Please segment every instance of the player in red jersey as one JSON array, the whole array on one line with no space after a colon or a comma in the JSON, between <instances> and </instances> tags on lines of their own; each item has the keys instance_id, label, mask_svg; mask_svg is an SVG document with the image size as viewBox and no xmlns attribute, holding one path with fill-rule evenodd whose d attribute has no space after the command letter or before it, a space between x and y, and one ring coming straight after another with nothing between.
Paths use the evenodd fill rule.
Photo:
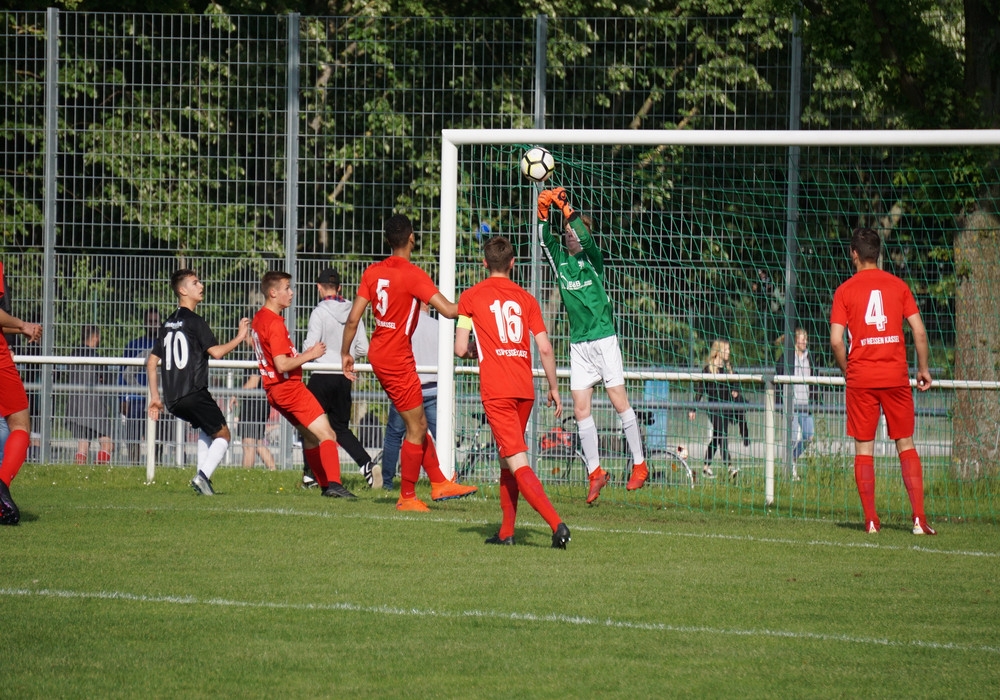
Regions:
<instances>
[{"instance_id":1,"label":"player in red jersey","mask_svg":"<svg viewBox=\"0 0 1000 700\"><path fill-rule=\"evenodd\" d=\"M922 467L912 436L915 422L902 320L906 319L912 331L917 355L917 386L920 391L929 390L932 380L929 371L929 349L926 331L911 291L902 280L878 268L877 261L881 253L881 239L876 231L866 228L854 229L850 247L850 256L856 270L855 275L836 290L831 313L831 346L836 360L846 379L847 434L855 439L855 477L864 513L866 533L877 533L881 527L875 505L874 443L880 410L885 414L889 435L896 443L904 482L913 512L913 534L937 534L927 523L924 511ZM844 340L845 327L851 344L849 352Z\"/></svg>"},{"instance_id":2,"label":"player in red jersey","mask_svg":"<svg viewBox=\"0 0 1000 700\"><path fill-rule=\"evenodd\" d=\"M4 445L3 459L0 463L0 525L17 525L20 520L20 512L9 491L9 487L25 461L30 442L31 424L28 399L23 383L13 361L12 353L3 334L7 333L24 335L31 342L39 341L43 331L40 325L23 321L0 307L0 414L7 423L9 434ZM0 261L0 303L8 302L2 262Z\"/></svg>"},{"instance_id":3,"label":"player in red jersey","mask_svg":"<svg viewBox=\"0 0 1000 700\"><path fill-rule=\"evenodd\" d=\"M334 432L322 407L302 381L302 365L323 355L326 347L321 341L299 354L292 343L281 312L292 304L291 274L279 271L269 271L263 277L261 287L266 303L255 315L251 325L253 342L267 399L300 433L306 460L323 490L322 496L354 499L354 495L341 484L338 444Z\"/></svg>"},{"instance_id":4,"label":"player in red jersey","mask_svg":"<svg viewBox=\"0 0 1000 700\"><path fill-rule=\"evenodd\" d=\"M345 326L341 351L344 375L353 381L357 376L350 350L360 321L368 305L372 305L374 322L367 356L380 383L406 424L406 435L400 453L401 494L396 506L398 510L426 512L429 508L416 497L415 488L422 464L432 484L432 500L437 501L464 497L476 492L476 487L457 484L446 479L440 469L434 442L428 431L421 386L412 349L411 338L420 316L420 301L433 306L442 315L453 320L457 315L457 306L440 293L428 274L409 261L416 242L411 221L404 215L393 215L385 223L385 237L393 253L385 260L372 264L364 271Z\"/></svg>"},{"instance_id":5,"label":"player in red jersey","mask_svg":"<svg viewBox=\"0 0 1000 700\"><path fill-rule=\"evenodd\" d=\"M537 300L509 278L514 265L514 250L508 239L497 235L484 244L484 261L490 276L463 293L458 304L459 319L454 347L456 355L463 358L469 350L470 332L475 329L480 370L480 392L488 422L499 449L501 463L500 482L501 525L498 533L486 540L486 544L513 545L518 496L523 493L527 501L546 521L553 531L552 547L564 549L570 538L569 528L561 521L528 462L528 451L524 436L534 403L535 393L531 361L529 333L534 336L548 385L547 405L554 405L556 418L562 415L562 407L558 390L554 354Z\"/></svg>"}]
</instances>

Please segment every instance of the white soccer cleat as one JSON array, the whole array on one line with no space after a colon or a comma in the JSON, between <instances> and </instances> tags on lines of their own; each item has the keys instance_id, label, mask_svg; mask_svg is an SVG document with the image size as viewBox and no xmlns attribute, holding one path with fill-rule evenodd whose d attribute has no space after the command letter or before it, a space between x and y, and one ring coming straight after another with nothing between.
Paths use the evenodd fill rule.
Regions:
<instances>
[{"instance_id":1,"label":"white soccer cleat","mask_svg":"<svg viewBox=\"0 0 1000 700\"><path fill-rule=\"evenodd\" d=\"M925 519L922 520L920 517L915 517L912 531L914 535L935 535L938 533L926 523Z\"/></svg>"}]
</instances>

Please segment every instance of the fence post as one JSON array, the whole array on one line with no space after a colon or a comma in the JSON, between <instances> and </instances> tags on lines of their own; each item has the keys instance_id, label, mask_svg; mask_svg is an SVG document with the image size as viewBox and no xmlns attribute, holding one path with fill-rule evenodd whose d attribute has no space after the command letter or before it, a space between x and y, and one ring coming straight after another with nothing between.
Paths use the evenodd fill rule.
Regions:
<instances>
[{"instance_id":1,"label":"fence post","mask_svg":"<svg viewBox=\"0 0 1000 700\"><path fill-rule=\"evenodd\" d=\"M765 506L771 506L774 502L774 486L775 476L774 471L776 446L775 442L776 432L775 428L776 424L775 416L776 410L774 375L769 373L763 375L765 386Z\"/></svg>"},{"instance_id":2,"label":"fence post","mask_svg":"<svg viewBox=\"0 0 1000 700\"><path fill-rule=\"evenodd\" d=\"M287 49L286 80L285 189L284 205L285 209L285 269L296 281L297 249L298 164L299 150L299 115L300 43L299 39L300 17L299 13L289 13L287 17L286 39ZM282 469L289 469L292 443L291 428L287 421L282 421L280 433L280 459ZM285 320L288 327L292 343L296 343L296 305L292 304L287 310Z\"/></svg>"},{"instance_id":3,"label":"fence post","mask_svg":"<svg viewBox=\"0 0 1000 700\"><path fill-rule=\"evenodd\" d=\"M58 127L58 91L59 63L58 59L59 31L58 27L59 9L49 7L46 11L46 62L44 118L45 122L43 220L44 235L42 324L44 329L41 353L47 356L54 354L55 316L55 260L57 179ZM45 363L41 368L40 411L41 463L51 462L51 446L53 410L53 366Z\"/></svg>"}]
</instances>

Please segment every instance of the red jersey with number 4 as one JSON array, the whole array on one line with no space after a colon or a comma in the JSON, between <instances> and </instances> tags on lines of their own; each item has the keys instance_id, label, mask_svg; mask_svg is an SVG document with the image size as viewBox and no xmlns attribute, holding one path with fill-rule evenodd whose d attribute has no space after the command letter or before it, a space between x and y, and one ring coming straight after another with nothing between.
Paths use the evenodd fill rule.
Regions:
<instances>
[{"instance_id":1,"label":"red jersey with number 4","mask_svg":"<svg viewBox=\"0 0 1000 700\"><path fill-rule=\"evenodd\" d=\"M373 364L388 363L397 363L400 357L412 357L412 344L411 337L419 321L420 301L427 303L439 291L428 274L419 267L399 256L391 256L385 260L370 265L363 273L357 293L371 303L374 320L374 326L369 345L368 358Z\"/></svg>"},{"instance_id":2,"label":"red jersey with number 4","mask_svg":"<svg viewBox=\"0 0 1000 700\"><path fill-rule=\"evenodd\" d=\"M458 305L458 314L472 319L477 343L480 369L480 392L483 400L502 398L535 399L531 360L529 332L536 335L546 331L539 304L526 290L507 278L490 277L462 293Z\"/></svg>"},{"instance_id":3,"label":"red jersey with number 4","mask_svg":"<svg viewBox=\"0 0 1000 700\"><path fill-rule=\"evenodd\" d=\"M291 340L283 317L264 306L254 316L251 327L253 340L263 387L265 390L277 384L291 380L301 381L302 375L301 367L282 374L275 369L274 356L287 355L294 358L298 354Z\"/></svg>"},{"instance_id":4,"label":"red jersey with number 4","mask_svg":"<svg viewBox=\"0 0 1000 700\"><path fill-rule=\"evenodd\" d=\"M852 278L841 285L835 292L830 322L847 327L849 349L846 381L849 386L861 388L885 388L909 385L909 372L902 320L920 312L907 284L896 276L878 269L857 271Z\"/></svg>"}]
</instances>

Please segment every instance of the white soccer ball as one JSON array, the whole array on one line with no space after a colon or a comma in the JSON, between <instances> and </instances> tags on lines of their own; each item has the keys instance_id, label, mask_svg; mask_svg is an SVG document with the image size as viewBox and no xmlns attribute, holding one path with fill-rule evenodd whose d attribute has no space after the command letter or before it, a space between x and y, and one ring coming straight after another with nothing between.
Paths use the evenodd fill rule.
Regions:
<instances>
[{"instance_id":1,"label":"white soccer ball","mask_svg":"<svg viewBox=\"0 0 1000 700\"><path fill-rule=\"evenodd\" d=\"M534 147L525 152L520 162L521 171L524 176L533 181L540 183L545 181L551 176L555 169L555 161L551 153L546 149L539 147Z\"/></svg>"}]
</instances>

